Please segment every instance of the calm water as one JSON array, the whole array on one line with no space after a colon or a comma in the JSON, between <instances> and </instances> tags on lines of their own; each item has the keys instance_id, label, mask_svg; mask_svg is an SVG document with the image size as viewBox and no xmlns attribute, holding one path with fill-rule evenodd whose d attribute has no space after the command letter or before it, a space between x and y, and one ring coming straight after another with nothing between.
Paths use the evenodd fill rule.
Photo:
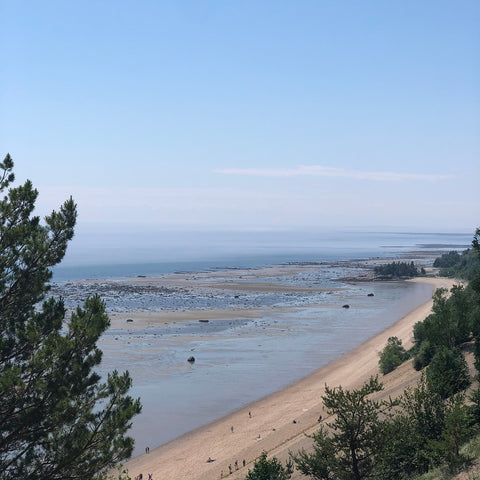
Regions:
<instances>
[{"instance_id":1,"label":"calm water","mask_svg":"<svg viewBox=\"0 0 480 480\"><path fill-rule=\"evenodd\" d=\"M177 272L192 272L226 268L255 268L292 262L318 262L378 257L391 257L413 251L425 252L469 248L474 233L408 233L343 231L339 232L203 232L163 233L138 239L128 247L116 245L114 239L99 239L96 244L86 246L78 245L74 239L62 264L54 269L54 281L59 282L78 279L111 278L141 275L154 275Z\"/></svg>"}]
</instances>

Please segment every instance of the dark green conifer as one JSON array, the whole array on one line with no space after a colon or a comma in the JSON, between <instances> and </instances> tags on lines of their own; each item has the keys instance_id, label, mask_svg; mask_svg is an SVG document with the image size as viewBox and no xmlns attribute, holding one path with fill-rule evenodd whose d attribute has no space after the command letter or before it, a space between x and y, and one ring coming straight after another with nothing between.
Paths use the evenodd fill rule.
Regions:
<instances>
[{"instance_id":1,"label":"dark green conifer","mask_svg":"<svg viewBox=\"0 0 480 480\"><path fill-rule=\"evenodd\" d=\"M0 477L4 480L23 478L31 480L99 479L104 477L107 469L131 455L134 441L126 435L133 416L140 412L140 402L127 395L131 382L128 372L120 376L115 370L102 383L95 369L101 361L102 353L96 346L96 342L109 325L104 304L98 296L91 297L66 320L66 312L61 299L47 298L52 267L61 261L73 236L77 213L75 203L71 198L45 219L44 225L33 213L38 193L29 181L15 188L9 188L14 179L12 158L8 154L0 165L0 191L4 196L0 203Z\"/></svg>"}]
</instances>

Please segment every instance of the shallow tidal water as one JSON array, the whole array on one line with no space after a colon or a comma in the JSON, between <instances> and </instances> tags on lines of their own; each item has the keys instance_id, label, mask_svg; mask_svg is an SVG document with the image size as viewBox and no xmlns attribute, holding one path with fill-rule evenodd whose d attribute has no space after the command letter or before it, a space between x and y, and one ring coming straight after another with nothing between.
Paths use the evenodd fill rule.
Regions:
<instances>
[{"instance_id":1,"label":"shallow tidal water","mask_svg":"<svg viewBox=\"0 0 480 480\"><path fill-rule=\"evenodd\" d=\"M240 318L166 325L133 331L110 329L99 344L104 353L103 372L116 368L120 371L129 370L133 379L132 397L141 397L143 411L135 420L130 434L137 440L134 455L142 454L147 445L152 449L251 402L280 389L338 358L394 323L410 311L431 298L432 287L424 284L406 282L362 283L315 298L315 305L302 305L275 309L256 319ZM192 365L186 360L193 355L197 361ZM340 308L342 304L350 304L349 309ZM209 319L206 310L204 319Z\"/></svg>"}]
</instances>

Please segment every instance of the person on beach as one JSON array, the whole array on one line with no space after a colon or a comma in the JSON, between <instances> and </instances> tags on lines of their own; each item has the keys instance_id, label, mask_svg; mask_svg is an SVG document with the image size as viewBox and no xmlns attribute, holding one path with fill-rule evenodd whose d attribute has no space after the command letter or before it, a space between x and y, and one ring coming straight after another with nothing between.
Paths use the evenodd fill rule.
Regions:
<instances>
[{"instance_id":1,"label":"person on beach","mask_svg":"<svg viewBox=\"0 0 480 480\"><path fill-rule=\"evenodd\" d=\"M232 474L232 468L231 464L228 466L229 470L229 474Z\"/></svg>"},{"instance_id":2,"label":"person on beach","mask_svg":"<svg viewBox=\"0 0 480 480\"><path fill-rule=\"evenodd\" d=\"M231 433L235 432L234 431L234 428L232 424L231 429Z\"/></svg>"},{"instance_id":3,"label":"person on beach","mask_svg":"<svg viewBox=\"0 0 480 480\"><path fill-rule=\"evenodd\" d=\"M246 460L244 458L243 460L242 464L243 462L243 466L244 468L246 464Z\"/></svg>"},{"instance_id":4,"label":"person on beach","mask_svg":"<svg viewBox=\"0 0 480 480\"><path fill-rule=\"evenodd\" d=\"M249 413L249 418L252 418L252 415L250 410Z\"/></svg>"},{"instance_id":5,"label":"person on beach","mask_svg":"<svg viewBox=\"0 0 480 480\"><path fill-rule=\"evenodd\" d=\"M238 470L238 460L236 460L235 463L235 470Z\"/></svg>"}]
</instances>

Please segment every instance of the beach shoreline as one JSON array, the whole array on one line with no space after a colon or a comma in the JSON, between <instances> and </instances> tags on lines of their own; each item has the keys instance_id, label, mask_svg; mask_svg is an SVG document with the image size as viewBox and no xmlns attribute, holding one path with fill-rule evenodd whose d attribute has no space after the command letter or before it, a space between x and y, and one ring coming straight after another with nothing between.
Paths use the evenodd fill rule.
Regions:
<instances>
[{"instance_id":1,"label":"beach shoreline","mask_svg":"<svg viewBox=\"0 0 480 480\"><path fill-rule=\"evenodd\" d=\"M154 479L163 478L184 478L201 480L220 478L221 473L232 478L243 478L259 454L264 450L281 458L287 458L289 449L294 451L307 446L304 433L310 433L318 427L318 417L323 411L321 400L325 384L351 389L359 386L371 376L378 373L378 355L385 345L389 336L397 336L408 349L411 345L413 324L422 320L429 314L432 304L429 300L387 328L336 360L278 391L262 398L164 444L126 462L124 466L133 478L140 473L151 473ZM408 370L403 367L382 378L388 385L384 391L390 394L398 393L418 376L411 366ZM418 278L410 281L427 283L436 288L450 288L455 282L449 279L437 278ZM230 476L228 465L234 466L238 461L239 471L234 470ZM206 462L211 457L214 462ZM246 466L242 467L244 458Z\"/></svg>"}]
</instances>

